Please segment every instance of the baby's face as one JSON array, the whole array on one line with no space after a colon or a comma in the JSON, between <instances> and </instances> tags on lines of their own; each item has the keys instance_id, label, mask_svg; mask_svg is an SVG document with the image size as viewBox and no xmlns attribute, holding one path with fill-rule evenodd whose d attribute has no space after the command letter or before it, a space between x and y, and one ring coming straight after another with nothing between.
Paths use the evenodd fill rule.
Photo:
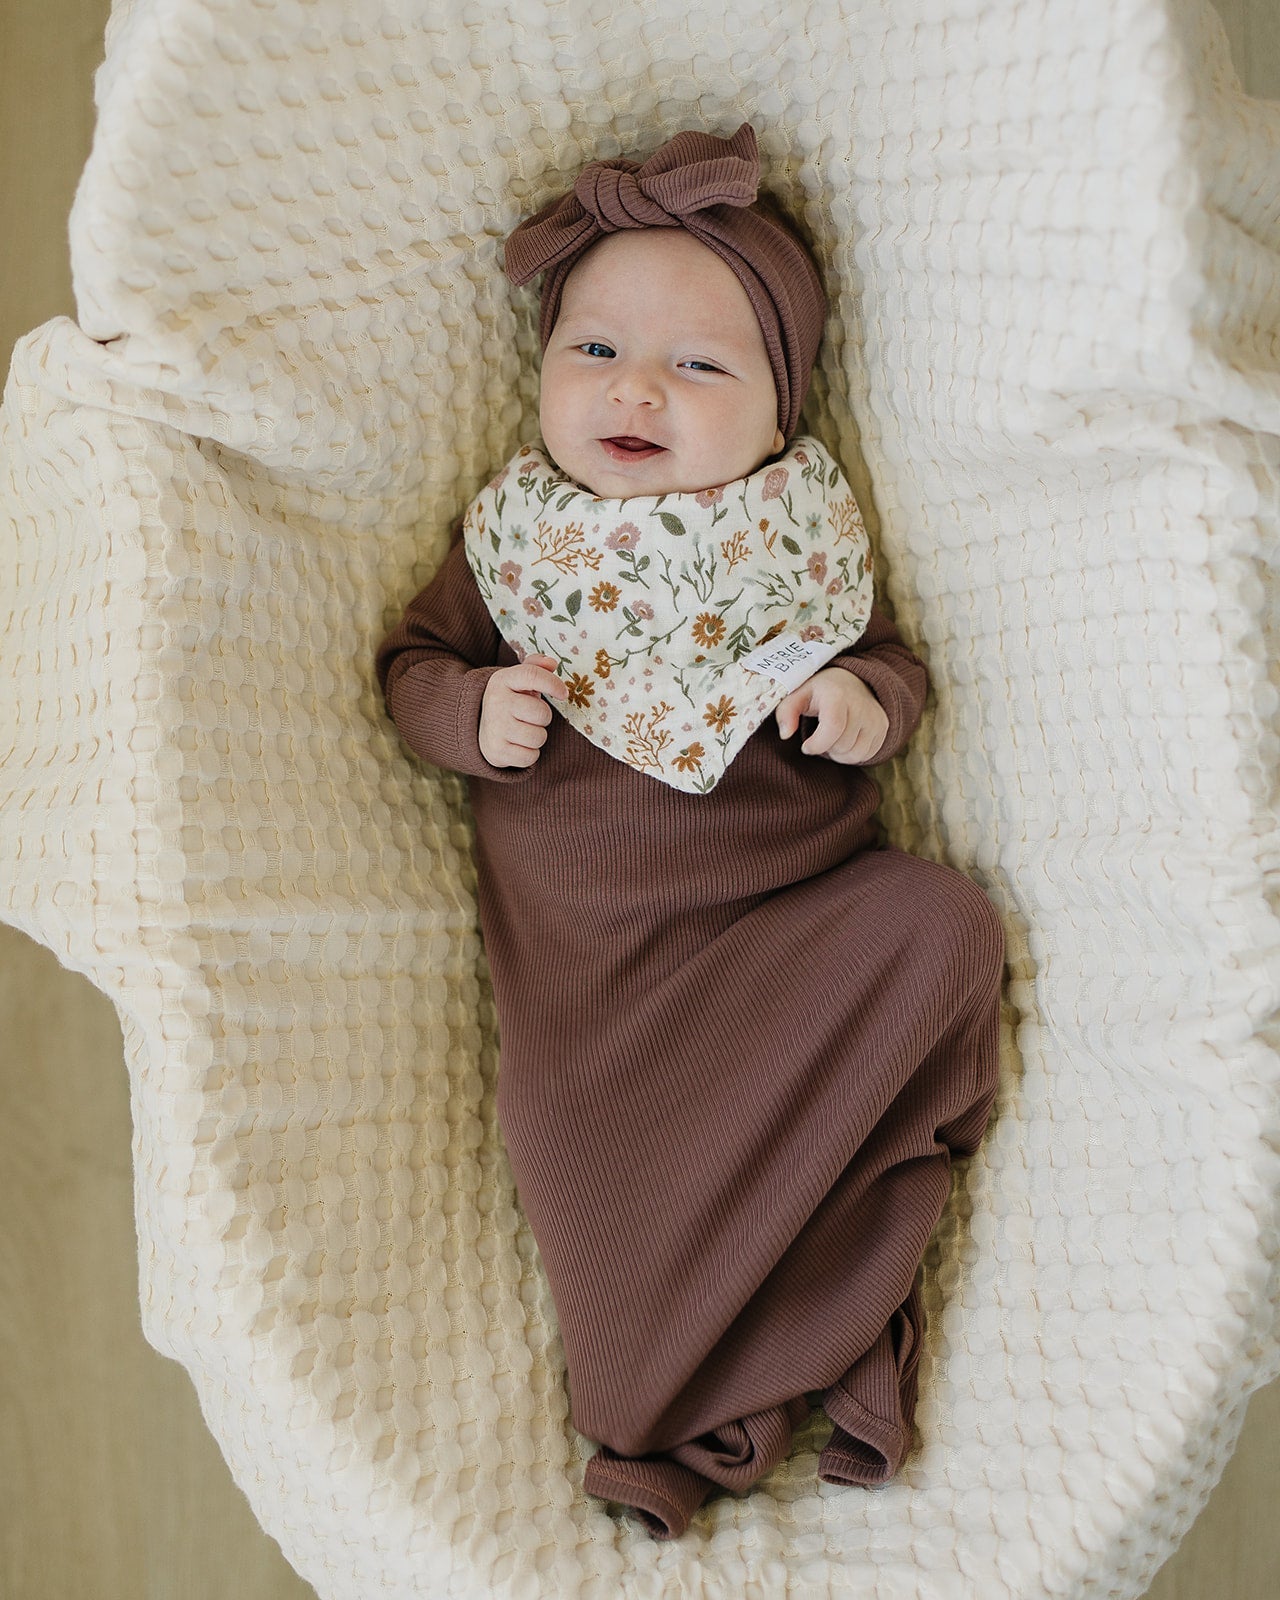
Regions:
<instances>
[{"instance_id":1,"label":"baby's face","mask_svg":"<svg viewBox=\"0 0 1280 1600\"><path fill-rule=\"evenodd\" d=\"M776 391L760 325L739 279L714 252L681 229L630 230L608 235L582 258L565 281L559 314L542 360L540 418L543 441L558 468L597 495L614 498L713 488L747 475L784 446L778 423Z\"/></svg>"}]
</instances>

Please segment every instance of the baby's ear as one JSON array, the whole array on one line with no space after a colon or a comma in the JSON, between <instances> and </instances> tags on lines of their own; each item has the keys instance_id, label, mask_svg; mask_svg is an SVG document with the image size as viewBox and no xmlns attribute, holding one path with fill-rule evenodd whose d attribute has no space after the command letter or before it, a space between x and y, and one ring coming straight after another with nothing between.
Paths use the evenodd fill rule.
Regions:
<instances>
[{"instance_id":1,"label":"baby's ear","mask_svg":"<svg viewBox=\"0 0 1280 1600\"><path fill-rule=\"evenodd\" d=\"M785 442L783 432L779 429L775 431L775 437L772 454L777 454L784 448Z\"/></svg>"}]
</instances>

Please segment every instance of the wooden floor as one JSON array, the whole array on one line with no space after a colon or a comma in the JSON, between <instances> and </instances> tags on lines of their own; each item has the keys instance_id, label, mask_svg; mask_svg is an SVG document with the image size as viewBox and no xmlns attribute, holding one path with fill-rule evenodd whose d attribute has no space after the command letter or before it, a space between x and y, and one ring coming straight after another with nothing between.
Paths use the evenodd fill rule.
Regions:
<instances>
[{"instance_id":1,"label":"wooden floor","mask_svg":"<svg viewBox=\"0 0 1280 1600\"><path fill-rule=\"evenodd\" d=\"M131 1182L128 1086L116 1016L107 999L21 934L0 926L0 1102L5 1112L0 1177L0 1438L0 1600L301 1600L313 1594L254 1520L204 1426L187 1374L146 1345L140 1332ZM101 57L105 0L0 0L0 361L5 371L14 338L55 314L74 314L66 256L65 219L92 134L92 75ZM1239 1450L1200 1520L1149 1592L1149 1600L1280 1600L1280 1383L1254 1397ZM1280 17L1275 0L1221 0L1236 60L1249 92L1280 97Z\"/></svg>"}]
</instances>

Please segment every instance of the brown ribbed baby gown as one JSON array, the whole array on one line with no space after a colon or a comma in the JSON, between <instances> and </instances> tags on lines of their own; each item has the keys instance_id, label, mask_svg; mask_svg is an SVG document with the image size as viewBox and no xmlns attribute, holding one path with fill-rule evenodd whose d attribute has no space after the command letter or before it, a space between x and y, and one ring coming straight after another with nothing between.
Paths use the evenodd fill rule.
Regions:
<instances>
[{"instance_id":1,"label":"brown ribbed baby gown","mask_svg":"<svg viewBox=\"0 0 1280 1600\"><path fill-rule=\"evenodd\" d=\"M812 721L784 742L768 717L708 795L685 794L610 757L556 715L533 767L494 769L478 750L480 702L491 671L517 659L496 631L458 543L378 651L377 670L395 726L419 757L467 775L476 828L479 908L500 1027L497 1113L516 1184L548 1277L562 1334L573 1425L601 1446L586 1468L586 1491L630 1506L657 1538L677 1536L714 1486L742 1491L783 1458L816 1390L834 1427L818 1463L825 1482L876 1484L895 1474L910 1444L922 1326L918 1265L949 1191L951 1157L977 1148L995 1097L1003 929L985 893L961 872L878 843L878 787L865 770L800 753ZM890 727L874 765L895 755L917 725L927 689L927 670L877 608L862 639L833 663L859 675L885 707Z\"/></svg>"}]
</instances>

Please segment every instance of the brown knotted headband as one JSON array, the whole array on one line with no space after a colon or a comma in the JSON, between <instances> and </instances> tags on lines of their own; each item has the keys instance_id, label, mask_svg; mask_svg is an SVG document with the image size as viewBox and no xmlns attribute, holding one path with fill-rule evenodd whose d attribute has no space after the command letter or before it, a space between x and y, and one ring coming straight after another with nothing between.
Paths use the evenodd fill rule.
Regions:
<instances>
[{"instance_id":1,"label":"brown knotted headband","mask_svg":"<svg viewBox=\"0 0 1280 1600\"><path fill-rule=\"evenodd\" d=\"M756 206L760 169L756 135L745 122L729 141L693 130L677 134L642 164L622 158L591 162L579 175L571 192L553 200L518 226L505 242L505 271L517 286L545 271L540 310L540 339L545 348L558 315L564 283L581 256L605 235L626 229L681 226L715 252L737 275L759 319L777 391L779 427L788 440L797 426L825 321L825 298L816 267L800 240Z\"/></svg>"}]
</instances>

